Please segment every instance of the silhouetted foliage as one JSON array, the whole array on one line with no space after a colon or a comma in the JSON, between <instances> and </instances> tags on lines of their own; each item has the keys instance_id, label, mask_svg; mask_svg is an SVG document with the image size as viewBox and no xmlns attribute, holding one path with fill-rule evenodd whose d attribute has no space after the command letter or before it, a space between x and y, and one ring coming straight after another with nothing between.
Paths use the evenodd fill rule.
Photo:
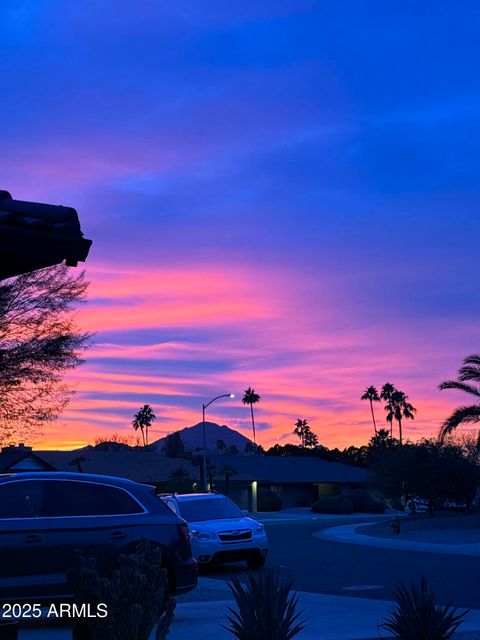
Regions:
<instances>
[{"instance_id":1,"label":"silhouetted foliage","mask_svg":"<svg viewBox=\"0 0 480 640\"><path fill-rule=\"evenodd\" d=\"M245 391L242 399L242 403L250 405L251 413L252 426L253 436L253 440L256 444L256 436L254 414L253 409L253 405L259 402L261 398L261 396L257 394L253 388L249 387Z\"/></svg>"},{"instance_id":2,"label":"silhouetted foliage","mask_svg":"<svg viewBox=\"0 0 480 640\"><path fill-rule=\"evenodd\" d=\"M244 453L248 455L261 455L265 454L265 452L262 446L249 441L245 444L244 451Z\"/></svg>"},{"instance_id":3,"label":"silhouetted foliage","mask_svg":"<svg viewBox=\"0 0 480 640\"><path fill-rule=\"evenodd\" d=\"M70 587L79 606L85 603L91 603L93 611L98 603L105 603L109 615L104 618L88 618L79 621L73 635L79 640L147 640L156 624L161 621L156 637L160 640L166 639L174 615L175 601L169 595L167 571L162 565L161 549L153 547L145 540L137 548L135 553L119 556L118 568L114 570L111 577L102 577L97 571L94 559L86 559L78 551L76 565L67 572Z\"/></svg>"},{"instance_id":4,"label":"silhouetted foliage","mask_svg":"<svg viewBox=\"0 0 480 640\"><path fill-rule=\"evenodd\" d=\"M435 604L434 596L424 576L418 585L412 583L408 589L402 582L399 582L394 592L396 607L389 617L382 626L396 638L400 640L450 640L469 611L458 613L457 609L451 606L439 606Z\"/></svg>"},{"instance_id":5,"label":"silhouetted foliage","mask_svg":"<svg viewBox=\"0 0 480 640\"><path fill-rule=\"evenodd\" d=\"M444 444L434 440L423 440L418 443L407 443L402 446L386 450L374 459L375 484L383 496L388 499L394 499L403 496L405 502L414 497L420 497L428 502L430 511L433 512L436 503L447 500L463 501L469 509L479 484L480 476L480 469L477 462L465 455L459 447Z\"/></svg>"},{"instance_id":6,"label":"silhouetted foliage","mask_svg":"<svg viewBox=\"0 0 480 640\"><path fill-rule=\"evenodd\" d=\"M244 586L237 577L233 577L229 585L236 602L238 610L228 606L230 615L227 616L230 626L221 625L238 640L290 640L300 632L305 626L305 620L300 620L302 613L297 611L298 603L298 598L296 594L292 594L293 580L285 580L272 570L264 570L247 574Z\"/></svg>"},{"instance_id":7,"label":"silhouetted foliage","mask_svg":"<svg viewBox=\"0 0 480 640\"><path fill-rule=\"evenodd\" d=\"M312 505L311 510L316 513L329 514L351 514L354 510L353 502L347 497L339 495L337 496L333 496L320 499Z\"/></svg>"},{"instance_id":8,"label":"silhouetted foliage","mask_svg":"<svg viewBox=\"0 0 480 640\"><path fill-rule=\"evenodd\" d=\"M167 485L167 490L173 493L188 493L192 492L193 488L194 481L189 474L187 470L182 467L179 467L170 473Z\"/></svg>"},{"instance_id":9,"label":"silhouetted foliage","mask_svg":"<svg viewBox=\"0 0 480 640\"><path fill-rule=\"evenodd\" d=\"M226 464L221 467L216 469L214 475L219 477L223 480L224 484L224 492L228 497L229 493L230 480L233 476L238 475L238 471L233 467L227 464Z\"/></svg>"},{"instance_id":10,"label":"silhouetted foliage","mask_svg":"<svg viewBox=\"0 0 480 640\"><path fill-rule=\"evenodd\" d=\"M136 432L139 428L140 429L142 436L144 446L148 446L148 428L152 425L156 418L156 417L151 406L145 403L140 409L134 416L132 423L132 426Z\"/></svg>"},{"instance_id":11,"label":"silhouetted foliage","mask_svg":"<svg viewBox=\"0 0 480 640\"><path fill-rule=\"evenodd\" d=\"M372 386L367 387L361 397L361 400L369 400L374 429L374 433L377 434L377 429L374 412L373 407L373 402L380 402L380 397L378 391L376 387L372 385Z\"/></svg>"},{"instance_id":12,"label":"silhouetted foliage","mask_svg":"<svg viewBox=\"0 0 480 640\"><path fill-rule=\"evenodd\" d=\"M268 488L264 487L258 487L257 494L257 507L258 511L263 512L271 512L280 511L283 506L283 501L280 495Z\"/></svg>"},{"instance_id":13,"label":"silhouetted foliage","mask_svg":"<svg viewBox=\"0 0 480 640\"><path fill-rule=\"evenodd\" d=\"M318 445L318 438L309 425L307 420L299 418L295 424L295 427L293 433L299 437L301 444L301 448L312 448Z\"/></svg>"},{"instance_id":14,"label":"silhouetted foliage","mask_svg":"<svg viewBox=\"0 0 480 640\"><path fill-rule=\"evenodd\" d=\"M82 363L81 354L88 344L90 336L78 330L72 313L75 307L84 300L87 287L83 272L72 276L66 265L59 265L0 282L0 442L25 440L40 434L43 425L56 419L64 409L71 395L71 388L63 380L64 374Z\"/></svg>"},{"instance_id":15,"label":"silhouetted foliage","mask_svg":"<svg viewBox=\"0 0 480 640\"><path fill-rule=\"evenodd\" d=\"M169 458L187 458L187 451L185 445L181 436L178 432L174 432L166 437L164 443L162 447L162 455L163 455Z\"/></svg>"},{"instance_id":16,"label":"silhouetted foliage","mask_svg":"<svg viewBox=\"0 0 480 640\"><path fill-rule=\"evenodd\" d=\"M475 397L475 404L471 405L465 405L458 408L444 421L440 430L440 438L443 439L461 425L476 423L480 422L480 354L473 354L465 358L462 365L458 371L457 380L451 380L443 382L439 386L440 390L450 389L461 390Z\"/></svg>"}]
</instances>

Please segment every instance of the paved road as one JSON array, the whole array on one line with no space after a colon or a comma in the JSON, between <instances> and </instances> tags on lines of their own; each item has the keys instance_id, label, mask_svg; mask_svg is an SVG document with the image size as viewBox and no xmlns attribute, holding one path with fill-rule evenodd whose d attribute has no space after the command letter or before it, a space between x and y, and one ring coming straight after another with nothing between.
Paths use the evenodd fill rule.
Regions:
<instances>
[{"instance_id":1,"label":"paved road","mask_svg":"<svg viewBox=\"0 0 480 640\"><path fill-rule=\"evenodd\" d=\"M392 599L392 590L397 580L408 581L419 580L421 576L426 575L434 590L438 603L451 602L456 605L471 608L480 608L480 590L478 586L480 571L480 558L451 555L374 548L316 539L311 534L321 528L346 523L345 519L332 521L312 522L272 522L266 523L271 548L268 565L286 573L292 572L295 579L295 587L300 590L328 594L368 597L378 599ZM239 574L242 568L231 565L208 570L207 575L227 580L232 571ZM379 587L370 589L357 588L363 585ZM364 521L373 521L372 516Z\"/></svg>"}]
</instances>

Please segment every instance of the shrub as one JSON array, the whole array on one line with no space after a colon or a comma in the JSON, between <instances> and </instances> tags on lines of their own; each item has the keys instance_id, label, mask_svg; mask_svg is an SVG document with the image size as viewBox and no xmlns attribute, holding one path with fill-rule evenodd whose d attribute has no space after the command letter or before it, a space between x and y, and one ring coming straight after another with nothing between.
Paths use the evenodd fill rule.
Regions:
<instances>
[{"instance_id":1,"label":"shrub","mask_svg":"<svg viewBox=\"0 0 480 640\"><path fill-rule=\"evenodd\" d=\"M298 620L303 612L297 612L298 596L290 592L293 585L293 580L284 581L274 570L261 570L263 571L248 574L245 587L235 576L229 584L239 611L227 607L231 615L227 616L230 626L221 625L239 640L289 640L299 633L305 626L305 620Z\"/></svg>"},{"instance_id":2,"label":"shrub","mask_svg":"<svg viewBox=\"0 0 480 640\"><path fill-rule=\"evenodd\" d=\"M361 489L357 489L344 496L353 502L354 512L361 513L368 513L375 514L384 512L386 508L385 504L374 499L366 490Z\"/></svg>"},{"instance_id":3,"label":"shrub","mask_svg":"<svg viewBox=\"0 0 480 640\"><path fill-rule=\"evenodd\" d=\"M453 637L455 632L468 612L457 613L457 609L451 606L436 606L433 594L428 585L425 576L418 585L411 584L409 589L399 582L394 592L396 603L396 608L382 626L400 640L447 640Z\"/></svg>"},{"instance_id":4,"label":"shrub","mask_svg":"<svg viewBox=\"0 0 480 640\"><path fill-rule=\"evenodd\" d=\"M267 488L261 487L257 491L257 510L261 512L266 512L281 511L283 504L283 500L278 494Z\"/></svg>"},{"instance_id":5,"label":"shrub","mask_svg":"<svg viewBox=\"0 0 480 640\"><path fill-rule=\"evenodd\" d=\"M94 610L99 603L105 603L108 611L107 617L82 620L74 627L73 637L77 640L148 640L153 628L157 625L157 640L163 640L167 635L174 615L175 601L169 596L167 571L162 567L161 550L153 547L145 539L133 554L120 556L117 567L109 579L99 575L93 558L87 559L77 552L77 565L67 571L69 584L78 604L89 603Z\"/></svg>"},{"instance_id":6,"label":"shrub","mask_svg":"<svg viewBox=\"0 0 480 640\"><path fill-rule=\"evenodd\" d=\"M327 514L350 514L353 512L354 508L352 501L348 498L344 496L334 496L332 497L324 498L314 503L311 509L313 512Z\"/></svg>"}]
</instances>

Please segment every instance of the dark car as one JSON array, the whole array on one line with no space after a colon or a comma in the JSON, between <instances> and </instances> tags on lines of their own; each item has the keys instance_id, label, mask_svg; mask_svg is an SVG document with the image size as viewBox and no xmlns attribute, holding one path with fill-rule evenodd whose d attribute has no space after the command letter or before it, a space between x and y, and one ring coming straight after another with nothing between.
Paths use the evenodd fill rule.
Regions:
<instances>
[{"instance_id":1,"label":"dark car","mask_svg":"<svg viewBox=\"0 0 480 640\"><path fill-rule=\"evenodd\" d=\"M78 473L46 472L26 472L0 476L0 599L7 600L52 598L68 594L65 570L74 565L75 550L80 549L85 557L95 557L98 570L106 575L115 567L119 554L132 552L142 540L147 539L151 544L161 548L163 561L168 572L171 593L176 595L190 591L197 585L198 568L192 556L187 523L157 498L153 487L136 483L127 479Z\"/></svg>"}]
</instances>

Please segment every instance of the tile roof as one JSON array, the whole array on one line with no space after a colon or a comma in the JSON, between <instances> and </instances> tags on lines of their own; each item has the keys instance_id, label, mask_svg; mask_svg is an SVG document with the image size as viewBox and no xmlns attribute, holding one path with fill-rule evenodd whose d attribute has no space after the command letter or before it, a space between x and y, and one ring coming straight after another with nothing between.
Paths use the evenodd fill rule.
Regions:
<instances>
[{"instance_id":1,"label":"tile roof","mask_svg":"<svg viewBox=\"0 0 480 640\"><path fill-rule=\"evenodd\" d=\"M85 261L89 251L92 241L85 238L81 230L78 214L74 208L26 201L14 200L8 191L0 190L0 278L5 278L66 261L67 266L77 266L78 261Z\"/></svg>"}]
</instances>

